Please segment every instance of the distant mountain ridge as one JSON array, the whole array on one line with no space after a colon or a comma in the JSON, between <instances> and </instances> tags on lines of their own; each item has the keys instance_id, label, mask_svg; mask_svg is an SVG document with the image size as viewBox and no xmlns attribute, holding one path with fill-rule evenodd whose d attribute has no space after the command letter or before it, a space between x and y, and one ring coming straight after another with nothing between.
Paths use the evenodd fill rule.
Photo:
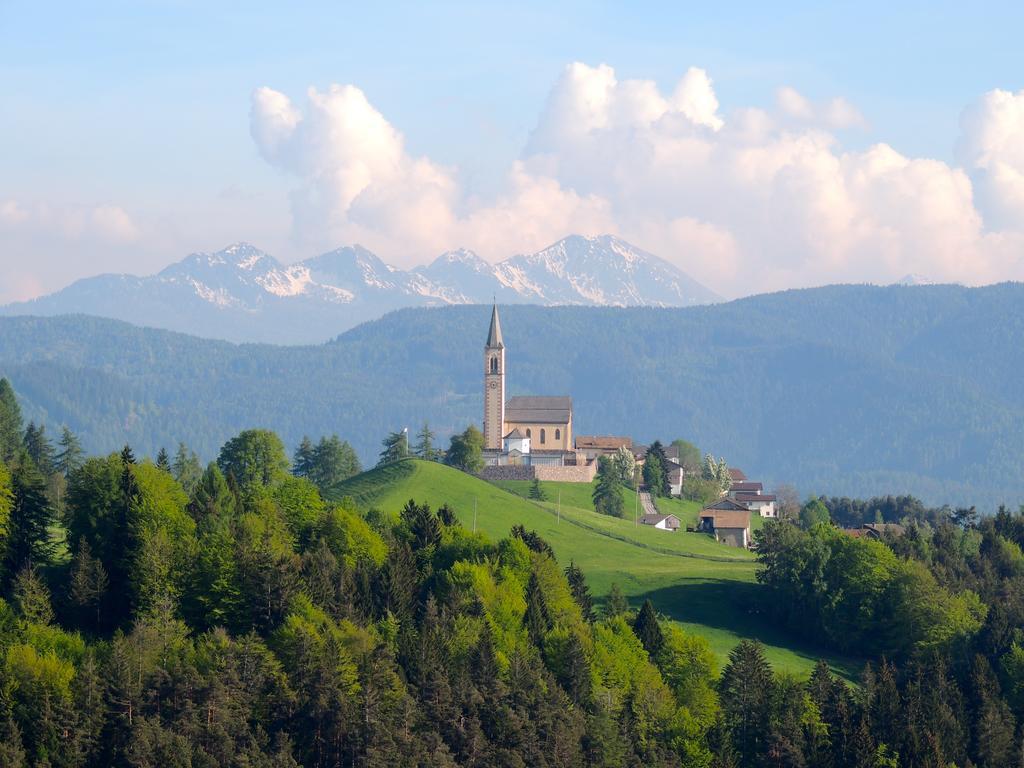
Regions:
<instances>
[{"instance_id":1,"label":"distant mountain ridge","mask_svg":"<svg viewBox=\"0 0 1024 768\"><path fill-rule=\"evenodd\" d=\"M989 511L1003 501L1015 508L1024 501L1024 391L1018 374L1024 365L1024 283L972 288L956 286L835 286L762 295L708 306L679 308L505 305L500 308L510 395L563 394L573 396L575 434L626 434L641 442L686 438L768 484L793 482L801 492L858 496L911 492L931 503L976 504ZM354 446L366 464L375 462L383 436L406 426L414 432L427 420L443 446L450 434L482 420L482 353L491 307L462 305L398 310L318 346L237 345L86 316L0 318L0 374L13 382L25 415L54 435L64 423L79 433L89 451L119 450L127 441L143 456L183 440L208 460L240 429L257 426L275 429L292 449L304 435L338 434Z\"/></svg>"},{"instance_id":2,"label":"distant mountain ridge","mask_svg":"<svg viewBox=\"0 0 1024 768\"><path fill-rule=\"evenodd\" d=\"M0 315L49 315L82 313L235 342L312 343L324 341L355 326L398 308L498 302L569 305L683 307L716 302L720 297L666 261L611 235L586 237L574 234L536 253L514 256L493 265L466 249L445 252L428 265L405 271L387 264L370 251L358 245L340 248L288 266L248 243L237 243L214 253L195 253L149 277L111 274L81 279L61 291L32 300L0 307Z\"/></svg>"}]
</instances>

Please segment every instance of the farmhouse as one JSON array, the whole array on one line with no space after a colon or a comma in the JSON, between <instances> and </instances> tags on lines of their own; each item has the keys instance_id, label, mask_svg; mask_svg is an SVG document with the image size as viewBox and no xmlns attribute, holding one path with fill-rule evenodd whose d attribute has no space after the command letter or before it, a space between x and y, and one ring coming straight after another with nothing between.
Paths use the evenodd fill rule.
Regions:
<instances>
[{"instance_id":1,"label":"farmhouse","mask_svg":"<svg viewBox=\"0 0 1024 768\"><path fill-rule=\"evenodd\" d=\"M713 535L717 541L736 547L749 548L751 542L750 521L750 510L733 500L725 498L705 508L699 515L699 529Z\"/></svg>"},{"instance_id":2,"label":"farmhouse","mask_svg":"<svg viewBox=\"0 0 1024 768\"><path fill-rule=\"evenodd\" d=\"M656 514L647 514L640 518L640 522L645 525L650 525L659 530L664 530L674 532L680 528L680 520L674 515L670 514L666 515Z\"/></svg>"}]
</instances>

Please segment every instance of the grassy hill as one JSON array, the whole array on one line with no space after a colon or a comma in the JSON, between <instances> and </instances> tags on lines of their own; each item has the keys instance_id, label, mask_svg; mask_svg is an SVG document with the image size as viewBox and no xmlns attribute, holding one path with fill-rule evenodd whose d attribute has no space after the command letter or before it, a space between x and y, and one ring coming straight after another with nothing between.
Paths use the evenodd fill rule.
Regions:
<instances>
[{"instance_id":1,"label":"grassy hill","mask_svg":"<svg viewBox=\"0 0 1024 768\"><path fill-rule=\"evenodd\" d=\"M435 507L447 503L454 508L464 526L475 527L495 539L506 536L512 526L519 523L541 535L553 548L560 563L573 561L583 569L594 596L604 598L613 582L618 583L634 605L649 597L659 611L707 638L722 661L742 638L759 638L765 645L774 667L805 675L822 654L819 650L798 643L768 624L757 609L763 588L755 580L756 562L750 553L723 546L704 534L668 533L598 514L587 508L589 485L545 483L563 489L560 513L554 500L538 504L500 487L439 464L407 460L361 474L333 488L329 495L336 499L351 495L360 504L394 514L411 498ZM826 655L836 669L850 676L860 669L856 661ZM687 502L670 502L683 508Z\"/></svg>"}]
</instances>

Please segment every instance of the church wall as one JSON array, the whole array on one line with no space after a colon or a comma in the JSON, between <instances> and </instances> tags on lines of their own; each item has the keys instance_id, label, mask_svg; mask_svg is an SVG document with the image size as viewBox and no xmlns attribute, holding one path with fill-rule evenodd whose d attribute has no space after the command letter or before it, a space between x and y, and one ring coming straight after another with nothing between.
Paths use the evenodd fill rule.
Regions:
<instances>
[{"instance_id":1,"label":"church wall","mask_svg":"<svg viewBox=\"0 0 1024 768\"><path fill-rule=\"evenodd\" d=\"M531 437L530 442L532 450L560 450L567 451L572 449L571 423L567 424L544 424L506 421L504 429L506 435L517 427L525 434L529 428ZM546 442L541 443L540 439L541 429L546 430ZM560 430L560 437L556 442L555 437L555 429Z\"/></svg>"}]
</instances>

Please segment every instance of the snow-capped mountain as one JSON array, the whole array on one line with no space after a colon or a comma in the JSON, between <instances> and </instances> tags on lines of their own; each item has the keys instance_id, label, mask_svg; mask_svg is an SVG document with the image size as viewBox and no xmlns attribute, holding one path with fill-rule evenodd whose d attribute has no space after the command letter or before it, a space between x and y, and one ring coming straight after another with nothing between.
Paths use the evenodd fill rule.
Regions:
<instances>
[{"instance_id":1,"label":"snow-capped mountain","mask_svg":"<svg viewBox=\"0 0 1024 768\"><path fill-rule=\"evenodd\" d=\"M287 266L249 244L237 243L215 253L195 253L151 276L102 275L78 281L54 294L0 308L0 314L92 314L209 337L245 342L310 343L326 340L358 324L400 307L498 301L504 303L677 306L711 303L720 298L668 262L612 236L588 237L572 235L535 254L518 255L493 265L464 249L444 253L428 265L406 271L391 266L360 245L345 247Z\"/></svg>"}]
</instances>

